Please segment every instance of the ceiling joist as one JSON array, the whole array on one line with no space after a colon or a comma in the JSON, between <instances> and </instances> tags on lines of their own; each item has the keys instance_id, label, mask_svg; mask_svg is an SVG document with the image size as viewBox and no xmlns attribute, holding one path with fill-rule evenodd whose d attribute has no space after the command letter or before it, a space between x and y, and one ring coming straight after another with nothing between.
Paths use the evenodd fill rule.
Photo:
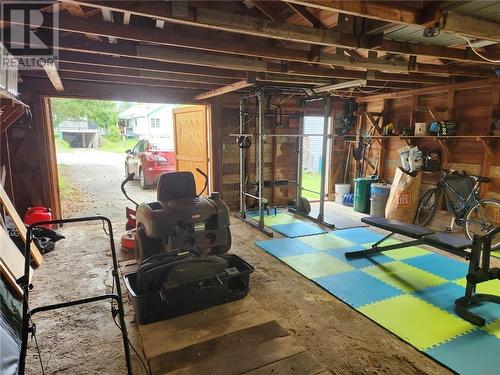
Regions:
<instances>
[{"instance_id":1,"label":"ceiling joist","mask_svg":"<svg viewBox=\"0 0 500 375\"><path fill-rule=\"evenodd\" d=\"M389 53L393 53L418 55L469 62L488 64L488 62L473 54L468 54L466 50L448 47L427 45L420 49L410 46L406 43L377 37L357 36L328 29L312 28L233 13L229 13L198 7L189 7L188 16L184 18L174 16L168 3L152 4L150 2L129 4L128 2L95 2L75 0L60 0L67 3L82 5L121 12L130 12L134 14L174 23L260 37L277 39L285 41L353 49L359 48L368 50L375 49ZM298 2L302 5L307 2ZM351 2L341 2L342 4ZM415 45L419 47L424 45Z\"/></svg>"}]
</instances>

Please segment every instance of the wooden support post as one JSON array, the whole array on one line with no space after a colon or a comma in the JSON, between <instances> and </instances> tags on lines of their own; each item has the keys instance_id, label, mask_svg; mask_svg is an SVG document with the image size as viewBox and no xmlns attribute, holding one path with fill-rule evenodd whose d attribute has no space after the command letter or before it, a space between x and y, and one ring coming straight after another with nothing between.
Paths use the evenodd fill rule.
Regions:
<instances>
[{"instance_id":1,"label":"wooden support post","mask_svg":"<svg viewBox=\"0 0 500 375\"><path fill-rule=\"evenodd\" d=\"M491 171L492 161L494 157L494 150L490 143L485 139L481 137L481 142L483 146L484 150L482 168L482 175L489 176ZM500 85L496 84L491 87L492 103L492 121L493 119L493 114L500 110ZM482 198L488 193L491 188L491 184L482 184L480 193Z\"/></svg>"}]
</instances>

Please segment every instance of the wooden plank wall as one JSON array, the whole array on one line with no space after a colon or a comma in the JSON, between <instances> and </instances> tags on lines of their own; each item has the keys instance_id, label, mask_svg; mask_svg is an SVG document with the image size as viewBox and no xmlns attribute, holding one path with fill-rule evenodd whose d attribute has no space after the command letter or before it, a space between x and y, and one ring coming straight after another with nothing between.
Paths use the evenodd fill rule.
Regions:
<instances>
[{"instance_id":1,"label":"wooden plank wall","mask_svg":"<svg viewBox=\"0 0 500 375\"><path fill-rule=\"evenodd\" d=\"M455 120L458 125L457 135L465 136L474 135L483 136L490 135L492 124L499 115L499 109L500 86L494 85L485 88L461 90L451 90L445 93L440 93L394 99L381 100L365 103L364 111L383 113L382 125L393 122L395 129L400 131L404 128L413 127L414 122L424 122L429 123L433 121L431 114L425 109L430 108L437 120ZM456 139L448 140L442 144L437 140L429 138L423 139L412 139L411 143L424 150L439 149L443 151L443 167L448 169L463 170L470 174L479 174L492 177L494 182L482 185L482 196L500 198L500 140L488 140L490 153L480 140L472 139ZM384 160L382 178L391 183L397 167L400 163L398 149L406 145L404 140L389 137L380 141L372 141L371 151L367 153L373 164L379 154L381 148L383 148ZM424 173L422 191L425 192L438 178L438 173ZM362 134L367 134L371 125L365 116L360 115L358 119ZM450 153L448 156L444 151L446 145ZM364 175L370 175L369 170Z\"/></svg>"}]
</instances>

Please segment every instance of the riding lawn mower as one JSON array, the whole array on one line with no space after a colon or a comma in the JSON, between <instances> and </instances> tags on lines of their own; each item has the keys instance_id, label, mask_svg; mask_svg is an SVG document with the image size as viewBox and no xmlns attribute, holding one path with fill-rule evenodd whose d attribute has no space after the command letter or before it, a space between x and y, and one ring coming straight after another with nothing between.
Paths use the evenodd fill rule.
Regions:
<instances>
[{"instance_id":1,"label":"riding lawn mower","mask_svg":"<svg viewBox=\"0 0 500 375\"><path fill-rule=\"evenodd\" d=\"M254 268L234 254L227 254L231 246L231 237L228 206L220 199L219 193L214 192L207 196L200 196L208 187L208 177L200 169L196 170L206 178L205 186L201 193L197 195L194 177L191 172L172 172L164 174L160 177L157 188L157 201L138 205L134 215L136 223L134 241L135 255L138 265L137 270L124 275L125 283L136 312L136 321L143 324L161 320L245 297L249 286L249 275Z\"/></svg>"}]
</instances>

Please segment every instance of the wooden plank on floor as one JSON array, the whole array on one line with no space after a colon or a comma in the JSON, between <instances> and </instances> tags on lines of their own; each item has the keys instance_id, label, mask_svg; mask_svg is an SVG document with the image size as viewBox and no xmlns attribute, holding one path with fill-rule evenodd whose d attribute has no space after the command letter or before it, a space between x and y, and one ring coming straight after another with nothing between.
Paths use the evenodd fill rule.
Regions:
<instances>
[{"instance_id":1,"label":"wooden plank on floor","mask_svg":"<svg viewBox=\"0 0 500 375\"><path fill-rule=\"evenodd\" d=\"M244 373L247 375L263 375L274 374L272 375L306 374L310 375L325 374L326 369L311 355L305 351L280 360L250 371Z\"/></svg>"},{"instance_id":2,"label":"wooden plank on floor","mask_svg":"<svg viewBox=\"0 0 500 375\"><path fill-rule=\"evenodd\" d=\"M245 373L249 371L297 354L304 352L304 348L296 342L294 338L290 336L286 336L276 338L251 346L242 343L238 347L222 353L203 363L193 365L168 373L170 375L199 375L210 374L215 368L219 374L233 375Z\"/></svg>"},{"instance_id":3,"label":"wooden plank on floor","mask_svg":"<svg viewBox=\"0 0 500 375\"><path fill-rule=\"evenodd\" d=\"M273 321L273 319L250 295L241 300L217 306L171 319L145 325L139 325L139 331L142 338L145 355L150 360L165 353L175 351L229 334Z\"/></svg>"},{"instance_id":4,"label":"wooden plank on floor","mask_svg":"<svg viewBox=\"0 0 500 375\"><path fill-rule=\"evenodd\" d=\"M25 225L22 220L11 201L6 192L2 186L0 186L0 205L3 205L15 225L20 236L23 241L26 242L27 231ZM33 261L36 267L37 267L41 264L43 259L41 254L34 242L31 242L30 247L31 260Z\"/></svg>"},{"instance_id":5,"label":"wooden plank on floor","mask_svg":"<svg viewBox=\"0 0 500 375\"><path fill-rule=\"evenodd\" d=\"M232 373L235 361L240 361L234 354L236 352L248 353L248 348L254 348L263 343L276 338L288 336L288 331L280 326L276 321L274 321L237 332L195 345L183 349L179 351L172 352L156 357L150 362L151 368L153 374L165 374L170 372L187 368L193 368L202 369L212 365L215 358L220 359L222 363L221 365L225 370L230 369L229 373ZM225 374L228 372L222 370L218 365L219 372ZM251 354L252 362L256 356Z\"/></svg>"}]
</instances>

